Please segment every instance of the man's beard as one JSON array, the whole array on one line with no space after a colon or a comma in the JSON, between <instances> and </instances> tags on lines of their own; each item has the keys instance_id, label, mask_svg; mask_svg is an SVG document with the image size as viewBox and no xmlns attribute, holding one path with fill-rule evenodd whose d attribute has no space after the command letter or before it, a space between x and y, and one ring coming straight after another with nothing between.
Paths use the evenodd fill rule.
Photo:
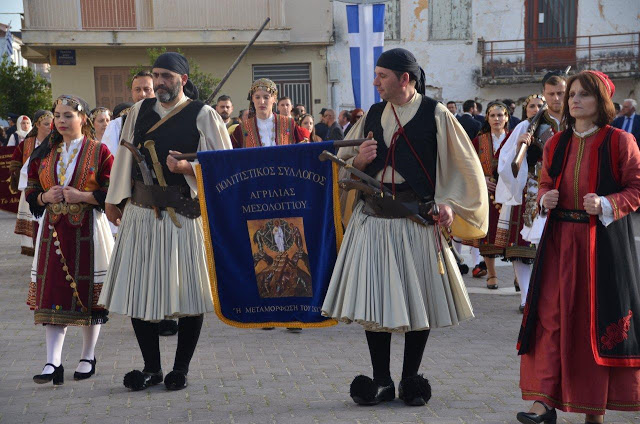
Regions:
<instances>
[{"instance_id":1,"label":"man's beard","mask_svg":"<svg viewBox=\"0 0 640 424\"><path fill-rule=\"evenodd\" d=\"M229 119L230 116L228 112L220 112L220 114L221 118L225 121Z\"/></svg>"},{"instance_id":2,"label":"man's beard","mask_svg":"<svg viewBox=\"0 0 640 424\"><path fill-rule=\"evenodd\" d=\"M168 103L176 99L179 93L180 89L179 85L177 84L174 86L160 85L154 88L156 96L161 103ZM162 90L160 92L157 90Z\"/></svg>"}]
</instances>

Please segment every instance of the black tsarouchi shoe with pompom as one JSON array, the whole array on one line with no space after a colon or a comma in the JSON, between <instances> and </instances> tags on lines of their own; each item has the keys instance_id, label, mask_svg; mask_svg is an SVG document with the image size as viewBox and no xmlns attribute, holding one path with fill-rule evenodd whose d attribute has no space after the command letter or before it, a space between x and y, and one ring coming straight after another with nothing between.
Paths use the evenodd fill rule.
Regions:
<instances>
[{"instance_id":1,"label":"black tsarouchi shoe with pompom","mask_svg":"<svg viewBox=\"0 0 640 424\"><path fill-rule=\"evenodd\" d=\"M370 378L363 375L359 375L352 381L350 388L350 394L355 403L368 406L375 405L387 401L391 401L395 399L395 386L392 380L389 385L380 385Z\"/></svg>"}]
</instances>

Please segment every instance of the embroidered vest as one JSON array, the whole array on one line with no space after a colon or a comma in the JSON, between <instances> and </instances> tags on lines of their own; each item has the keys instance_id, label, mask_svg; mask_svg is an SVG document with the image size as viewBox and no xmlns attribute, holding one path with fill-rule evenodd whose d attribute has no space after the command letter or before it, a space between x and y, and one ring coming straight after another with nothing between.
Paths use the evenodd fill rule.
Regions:
<instances>
[{"instance_id":1,"label":"embroidered vest","mask_svg":"<svg viewBox=\"0 0 640 424\"><path fill-rule=\"evenodd\" d=\"M24 140L22 156L22 162L23 164L28 160L35 148L36 137L34 136L30 136L32 137L29 137Z\"/></svg>"},{"instance_id":2,"label":"embroidered vest","mask_svg":"<svg viewBox=\"0 0 640 424\"><path fill-rule=\"evenodd\" d=\"M273 114L275 121L275 139L276 145L287 145L296 143L295 136L295 121L291 118L277 114ZM241 148L256 147L261 147L262 145L257 125L257 118L255 117L241 122L240 126L242 134Z\"/></svg>"},{"instance_id":3,"label":"embroidered vest","mask_svg":"<svg viewBox=\"0 0 640 424\"><path fill-rule=\"evenodd\" d=\"M87 191L91 192L99 189L100 185L97 179L97 174L100 168L100 150L101 142L85 138L82 146L78 154L78 157L73 175L69 185L81 191ZM42 188L46 191L55 185L59 185L57 173L57 165L60 155L58 151L58 145L51 149L49 153L41 160L39 176ZM74 225L81 225L83 221L85 213L93 208L84 208L84 206L79 206L79 212L66 214L70 223ZM59 214L49 213L49 221L56 224L64 214Z\"/></svg>"},{"instance_id":4,"label":"embroidered vest","mask_svg":"<svg viewBox=\"0 0 640 424\"><path fill-rule=\"evenodd\" d=\"M166 160L170 150L178 151L182 153L196 153L199 145L200 137L196 122L198 114L204 105L201 101L192 101L179 112L149 134L146 132L162 118L152 109L157 100L153 98L143 100L134 128L134 139L133 144L144 154L148 168L153 170L153 163L150 153L144 146L145 140L154 140L159 163L162 165L164 177L168 185L179 185L189 187L183 175L171 172L166 165ZM141 173L137 164L133 162L132 176L134 180L143 181Z\"/></svg>"},{"instance_id":5,"label":"embroidered vest","mask_svg":"<svg viewBox=\"0 0 640 424\"><path fill-rule=\"evenodd\" d=\"M438 101L423 95L421 104L415 116L403 127L412 145L425 167L434 185L436 184L437 140L437 132L434 112ZM396 169L415 192L422 198L430 198L434 196L435 191L409 147L404 137L399 137L395 153ZM381 122L382 113L387 102L386 101L372 105L367 115L364 128L364 135L373 132L374 139L378 141L377 156L363 171L374 178L384 168L385 162L389 149L384 140L384 133Z\"/></svg>"}]
</instances>

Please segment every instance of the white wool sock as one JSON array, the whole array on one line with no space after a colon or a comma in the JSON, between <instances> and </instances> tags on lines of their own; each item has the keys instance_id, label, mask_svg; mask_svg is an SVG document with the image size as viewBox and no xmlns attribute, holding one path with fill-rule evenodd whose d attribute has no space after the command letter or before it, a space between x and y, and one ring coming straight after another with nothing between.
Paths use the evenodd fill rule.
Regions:
<instances>
[{"instance_id":1,"label":"white wool sock","mask_svg":"<svg viewBox=\"0 0 640 424\"><path fill-rule=\"evenodd\" d=\"M62 351L67 327L59 325L45 325L45 332L47 355L47 363L51 363L57 367L61 365L62 357ZM42 374L51 374L54 372L54 368L48 365L43 368Z\"/></svg>"},{"instance_id":2,"label":"white wool sock","mask_svg":"<svg viewBox=\"0 0 640 424\"><path fill-rule=\"evenodd\" d=\"M99 324L93 325L82 327L83 337L83 347L82 352L81 359L93 360L95 356L95 346L96 346L101 327L100 323ZM91 371L91 364L84 362L79 362L78 366L75 371L79 372L86 373Z\"/></svg>"},{"instance_id":3,"label":"white wool sock","mask_svg":"<svg viewBox=\"0 0 640 424\"><path fill-rule=\"evenodd\" d=\"M514 269L521 291L521 305L524 305L526 302L527 295L532 269L532 265L524 263L518 260L512 262Z\"/></svg>"}]
</instances>

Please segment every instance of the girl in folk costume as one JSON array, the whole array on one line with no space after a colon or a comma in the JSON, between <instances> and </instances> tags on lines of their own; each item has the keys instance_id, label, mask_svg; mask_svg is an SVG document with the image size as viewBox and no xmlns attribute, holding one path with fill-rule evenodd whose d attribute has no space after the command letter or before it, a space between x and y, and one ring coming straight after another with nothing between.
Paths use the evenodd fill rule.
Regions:
<instances>
[{"instance_id":1,"label":"girl in folk costume","mask_svg":"<svg viewBox=\"0 0 640 424\"><path fill-rule=\"evenodd\" d=\"M611 98L616 88L606 75L596 71L583 71L569 78L563 104L563 116L568 128L545 143L538 201L542 212L549 216L540 242L518 343L521 365L520 387L523 399L535 401L529 412L516 415L521 423L557 422L555 407L567 412L585 413L587 423L603 423L605 409L635 411L640 410L640 272L630 213L640 206L640 152L633 136L609 125L615 113Z\"/></svg>"},{"instance_id":2,"label":"girl in folk costume","mask_svg":"<svg viewBox=\"0 0 640 424\"><path fill-rule=\"evenodd\" d=\"M101 141L107 127L112 118L112 112L108 108L102 107L97 107L91 111L89 116L95 129L95 137L97 141Z\"/></svg>"},{"instance_id":3,"label":"girl in folk costume","mask_svg":"<svg viewBox=\"0 0 640 424\"><path fill-rule=\"evenodd\" d=\"M62 95L54 103L54 127L50 136L33 154L30 160L25 194L34 217L44 216L38 232L27 304L34 310L35 323L45 325L47 362L41 374L34 376L34 382L41 384L53 381L54 385L64 384L64 369L61 363L63 343L68 325L83 326L83 347L80 362L74 374L76 380L86 379L94 374L96 362L94 352L101 325L107 321L108 311L96 306L113 246L113 240L106 217L103 213L113 159L107 147L93 139L93 128L87 114L88 107L85 101L77 97Z\"/></svg>"},{"instance_id":4,"label":"girl in folk costume","mask_svg":"<svg viewBox=\"0 0 640 424\"><path fill-rule=\"evenodd\" d=\"M10 177L10 191L16 194L18 190L22 191L19 203L16 224L14 232L21 236L21 253L30 256L34 256L34 238L37 231L38 224L31 213L25 197L24 189L26 188L29 158L32 153L50 133L53 116L50 111L38 110L35 114L34 119L35 125L22 142L14 149L12 158L9 166L11 174Z\"/></svg>"},{"instance_id":5,"label":"girl in folk costume","mask_svg":"<svg viewBox=\"0 0 640 424\"><path fill-rule=\"evenodd\" d=\"M498 175L497 171L499 154L509 135L509 120L510 116L507 106L500 102L493 102L488 106L484 124L479 133L472 142L477 152L481 162L489 194L489 226L487 236L480 240L467 241L463 243L478 248L485 261L488 272L487 289L498 289L495 262L495 258L504 255L504 248L496 245L495 241L500 205L495 202L495 192Z\"/></svg>"},{"instance_id":6,"label":"girl in folk costume","mask_svg":"<svg viewBox=\"0 0 640 424\"><path fill-rule=\"evenodd\" d=\"M520 138L528 136L527 131L533 118L544 104L545 100L541 94L532 94L526 98L523 108L523 116L527 117L513 131L504 144L499 157L498 169L499 177L495 193L495 202L501 205L494 242L496 247L502 249L504 258L512 263L521 294L520 312L524 311L531 271L531 266L536 256L536 246L526 239L523 235L523 230L532 227L535 210L535 201L541 164L541 151L537 146L533 146L528 150L526 163L522 164L524 179L520 185L520 179L514 178L511 168L511 163L515 157Z\"/></svg>"},{"instance_id":7,"label":"girl in folk costume","mask_svg":"<svg viewBox=\"0 0 640 424\"><path fill-rule=\"evenodd\" d=\"M249 111L249 119L241 121L231 136L231 140L234 148L259 147L293 144L303 141L305 137L293 118L273 113L273 107L276 102L278 94L277 87L273 81L262 77L252 84L248 97L250 102Z\"/></svg>"},{"instance_id":8,"label":"girl in folk costume","mask_svg":"<svg viewBox=\"0 0 640 424\"><path fill-rule=\"evenodd\" d=\"M28 116L22 115L17 119L16 131L10 138L7 146L17 146L26 138L28 133L30 132L32 128L31 121Z\"/></svg>"}]
</instances>

